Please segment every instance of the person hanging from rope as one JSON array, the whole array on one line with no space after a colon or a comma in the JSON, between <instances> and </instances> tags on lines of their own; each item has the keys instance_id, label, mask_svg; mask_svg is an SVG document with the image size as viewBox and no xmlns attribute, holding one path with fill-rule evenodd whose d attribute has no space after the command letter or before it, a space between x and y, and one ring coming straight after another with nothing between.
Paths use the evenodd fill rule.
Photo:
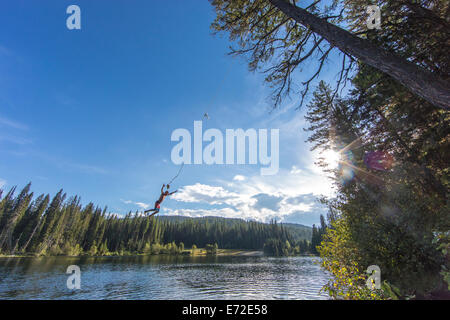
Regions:
<instances>
[{"instance_id":1,"label":"person hanging from rope","mask_svg":"<svg viewBox=\"0 0 450 320\"><path fill-rule=\"evenodd\" d=\"M178 190L176 190L173 192L169 193L170 184L167 184L167 187L164 183L161 189L161 193L159 198L155 203L155 207L152 209L144 211L145 215L146 214L153 211L154 212L150 215L148 216L150 217L156 214L160 211L160 205L166 197L178 192ZM164 187L166 187L166 191L164 191Z\"/></svg>"}]
</instances>

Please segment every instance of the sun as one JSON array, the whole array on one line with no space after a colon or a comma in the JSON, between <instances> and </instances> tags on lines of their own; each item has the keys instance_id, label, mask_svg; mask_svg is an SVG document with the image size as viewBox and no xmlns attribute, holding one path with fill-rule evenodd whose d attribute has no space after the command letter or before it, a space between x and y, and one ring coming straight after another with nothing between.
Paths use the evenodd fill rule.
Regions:
<instances>
[{"instance_id":1,"label":"sun","mask_svg":"<svg viewBox=\"0 0 450 320\"><path fill-rule=\"evenodd\" d=\"M337 168L340 160L340 155L338 152L331 150L327 150L322 153L321 152L321 157L323 157L326 163L329 167L329 168L333 169Z\"/></svg>"}]
</instances>

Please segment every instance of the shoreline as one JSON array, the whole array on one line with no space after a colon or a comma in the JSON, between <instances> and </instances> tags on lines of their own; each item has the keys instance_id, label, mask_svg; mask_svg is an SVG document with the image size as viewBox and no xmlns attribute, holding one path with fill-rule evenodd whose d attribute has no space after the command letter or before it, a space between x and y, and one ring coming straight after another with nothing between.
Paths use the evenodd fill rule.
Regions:
<instances>
[{"instance_id":1,"label":"shoreline","mask_svg":"<svg viewBox=\"0 0 450 320\"><path fill-rule=\"evenodd\" d=\"M122 257L145 256L189 256L193 257L202 256L264 256L264 252L261 250L233 249L218 249L216 254L210 254L206 252L206 249L202 248L197 248L194 253L191 249L185 250L181 253L175 254L166 253L152 254L139 253L125 254L120 255L116 254L104 255L91 255L87 254L73 255L40 255L28 254L6 255L0 255L0 259L3 258L39 258L62 257Z\"/></svg>"},{"instance_id":2,"label":"shoreline","mask_svg":"<svg viewBox=\"0 0 450 320\"><path fill-rule=\"evenodd\" d=\"M0 255L0 259L5 258L45 258L58 257L77 258L86 257L84 258L95 257L127 257L150 256L184 256L195 257L218 256L229 256L252 257L264 257L262 256L273 257L264 254L263 250L236 249L218 249L216 254L208 254L204 248L197 248L193 253L191 249L186 250L181 253L177 254L164 253L156 254L150 254L138 253L118 255L117 254L103 255L93 255L83 254L74 256L72 255L40 255L40 256L31 254L9 255ZM314 255L306 254L296 255L297 256L308 256L317 257ZM294 256L281 256L284 257L296 257Z\"/></svg>"}]
</instances>

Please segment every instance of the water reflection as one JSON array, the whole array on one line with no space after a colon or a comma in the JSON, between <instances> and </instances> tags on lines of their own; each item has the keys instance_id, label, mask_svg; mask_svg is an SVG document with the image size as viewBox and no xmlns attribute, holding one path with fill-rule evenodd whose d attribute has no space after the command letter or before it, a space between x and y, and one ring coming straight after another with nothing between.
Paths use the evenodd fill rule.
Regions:
<instances>
[{"instance_id":1,"label":"water reflection","mask_svg":"<svg viewBox=\"0 0 450 320\"><path fill-rule=\"evenodd\" d=\"M327 299L326 295L318 293L327 280L327 276L314 262L317 258L305 257L275 258L265 257L229 257L223 256L211 257L165 256L155 256L107 257L58 257L36 258L0 258L0 299L7 299ZM66 288L66 269L71 263L81 267L81 289L72 291Z\"/></svg>"}]
</instances>

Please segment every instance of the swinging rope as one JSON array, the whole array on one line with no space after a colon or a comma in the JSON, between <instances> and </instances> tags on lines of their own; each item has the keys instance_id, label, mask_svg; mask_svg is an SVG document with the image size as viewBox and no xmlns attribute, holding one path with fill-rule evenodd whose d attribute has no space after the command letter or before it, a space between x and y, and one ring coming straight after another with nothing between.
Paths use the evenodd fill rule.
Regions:
<instances>
[{"instance_id":1,"label":"swinging rope","mask_svg":"<svg viewBox=\"0 0 450 320\"><path fill-rule=\"evenodd\" d=\"M173 181L178 177L182 170L184 166L184 162L183 162L178 172L172 179L168 184L168 185L172 184Z\"/></svg>"}]
</instances>

